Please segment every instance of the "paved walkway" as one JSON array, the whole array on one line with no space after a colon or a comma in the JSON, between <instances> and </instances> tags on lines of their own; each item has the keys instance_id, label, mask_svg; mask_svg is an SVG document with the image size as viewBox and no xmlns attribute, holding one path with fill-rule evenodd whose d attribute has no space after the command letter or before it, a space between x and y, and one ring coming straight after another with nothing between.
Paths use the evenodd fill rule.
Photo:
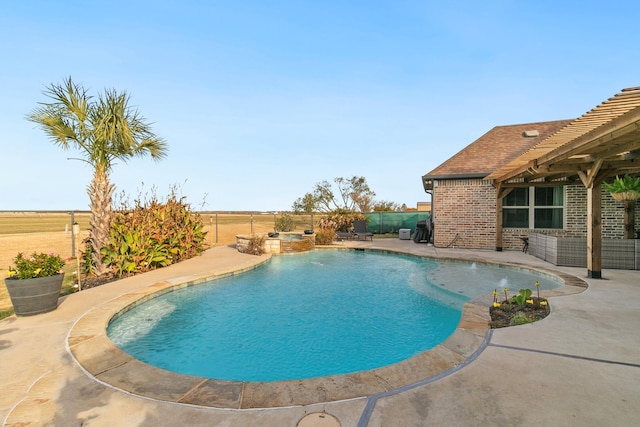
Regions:
<instances>
[{"instance_id":1,"label":"paved walkway","mask_svg":"<svg viewBox=\"0 0 640 427\"><path fill-rule=\"evenodd\" d=\"M237 427L256 426L301 426L332 427L338 421L342 427L443 425L450 426L605 426L636 426L640 413L640 271L604 270L604 280L586 279L586 269L558 268L521 252L446 250L395 239L375 239L371 242L344 243L348 245L394 250L422 255L506 262L536 266L571 274L588 282L589 288L580 294L550 298L552 315L537 323L492 331L478 353L451 373L423 380L410 386L364 397L332 402L268 409L223 409L167 402L126 392L92 376L71 356L72 330L115 300L126 299L131 292L146 293L151 285L199 281L205 277L251 268L266 258L240 254L230 247L216 248L199 257L174 266L67 296L54 312L23 318L11 317L0 322L0 385L0 420L7 426L120 426L184 425ZM327 416L305 415L326 411Z\"/></svg>"}]
</instances>

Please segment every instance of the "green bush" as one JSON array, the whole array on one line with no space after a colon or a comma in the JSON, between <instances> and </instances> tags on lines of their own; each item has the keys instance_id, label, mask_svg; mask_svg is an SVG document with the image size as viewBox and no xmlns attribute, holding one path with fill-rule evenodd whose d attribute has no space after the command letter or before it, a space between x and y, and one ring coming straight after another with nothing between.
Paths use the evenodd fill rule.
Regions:
<instances>
[{"instance_id":1,"label":"green bush","mask_svg":"<svg viewBox=\"0 0 640 427\"><path fill-rule=\"evenodd\" d=\"M93 259L93 246L91 243L89 237L83 241L85 247L85 251L78 250L80 251L81 264L80 262L82 275L86 276L90 276L94 275L94 266L92 261Z\"/></svg>"},{"instance_id":2,"label":"green bush","mask_svg":"<svg viewBox=\"0 0 640 427\"><path fill-rule=\"evenodd\" d=\"M277 218L275 222L275 231L288 232L295 230L295 224L293 216L289 214L282 214L281 217Z\"/></svg>"},{"instance_id":3,"label":"green bush","mask_svg":"<svg viewBox=\"0 0 640 427\"><path fill-rule=\"evenodd\" d=\"M136 201L136 206L132 209L125 208L115 211L110 230L110 244L102 250L103 261L119 276L135 274L167 266L201 254L204 249L205 232L203 222L199 214L191 212L189 205L184 202L184 197L179 197L172 191L166 202L160 203L154 195L149 202Z\"/></svg>"}]
</instances>

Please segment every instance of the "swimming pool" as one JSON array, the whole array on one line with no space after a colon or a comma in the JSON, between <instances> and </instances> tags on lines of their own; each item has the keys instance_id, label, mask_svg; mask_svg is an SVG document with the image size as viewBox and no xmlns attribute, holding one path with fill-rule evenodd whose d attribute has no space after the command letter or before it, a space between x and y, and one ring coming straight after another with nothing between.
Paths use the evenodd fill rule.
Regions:
<instances>
[{"instance_id":1,"label":"swimming pool","mask_svg":"<svg viewBox=\"0 0 640 427\"><path fill-rule=\"evenodd\" d=\"M109 327L108 336L124 350L140 360L174 372L205 377L243 381L273 381L314 377L366 370L395 363L432 348L446 339L457 327L463 303L478 295L489 293L496 287L532 287L537 279L545 290L560 285L556 279L521 270L481 264L444 262L408 256L356 251L322 251L289 257L275 257L266 265L249 273L169 293L142 304L116 319Z\"/></svg>"}]
</instances>

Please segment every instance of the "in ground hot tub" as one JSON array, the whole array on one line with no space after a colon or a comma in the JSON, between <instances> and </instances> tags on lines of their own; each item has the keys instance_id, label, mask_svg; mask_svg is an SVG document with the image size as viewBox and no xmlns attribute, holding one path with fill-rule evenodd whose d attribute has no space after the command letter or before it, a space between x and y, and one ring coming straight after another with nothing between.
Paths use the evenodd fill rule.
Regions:
<instances>
[{"instance_id":1,"label":"in ground hot tub","mask_svg":"<svg viewBox=\"0 0 640 427\"><path fill-rule=\"evenodd\" d=\"M264 237L264 242L263 247L265 253L280 254L289 253L306 252L315 248L315 234L308 234L296 232L279 232L281 233L257 234L252 235L246 234L236 235L236 248L241 252L249 252L248 249L251 245L251 240L257 237Z\"/></svg>"}]
</instances>

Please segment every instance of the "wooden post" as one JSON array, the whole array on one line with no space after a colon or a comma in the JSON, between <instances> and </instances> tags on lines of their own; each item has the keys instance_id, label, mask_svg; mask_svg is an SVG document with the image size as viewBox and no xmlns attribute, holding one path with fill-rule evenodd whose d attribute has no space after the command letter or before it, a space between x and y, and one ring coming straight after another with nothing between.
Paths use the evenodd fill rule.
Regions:
<instances>
[{"instance_id":1,"label":"wooden post","mask_svg":"<svg viewBox=\"0 0 640 427\"><path fill-rule=\"evenodd\" d=\"M602 185L599 183L587 187L587 266L588 270L587 273L589 278L602 278L602 255L601 250L602 246L601 217L601 191Z\"/></svg>"},{"instance_id":2,"label":"wooden post","mask_svg":"<svg viewBox=\"0 0 640 427\"><path fill-rule=\"evenodd\" d=\"M503 237L503 211L502 213L503 205L503 196L501 196L501 187L499 186L496 191L496 251L503 251L502 241Z\"/></svg>"},{"instance_id":3,"label":"wooden post","mask_svg":"<svg viewBox=\"0 0 640 427\"><path fill-rule=\"evenodd\" d=\"M503 188L502 183L497 183L496 190L496 251L502 251L503 249L503 208L503 200L514 188Z\"/></svg>"},{"instance_id":4,"label":"wooden post","mask_svg":"<svg viewBox=\"0 0 640 427\"><path fill-rule=\"evenodd\" d=\"M635 208L636 200L624 200L624 239L634 239L635 229Z\"/></svg>"},{"instance_id":5,"label":"wooden post","mask_svg":"<svg viewBox=\"0 0 640 427\"><path fill-rule=\"evenodd\" d=\"M212 230L213 228L213 217L210 217L210 220L209 233L211 237L211 246L214 246L214 243L213 239L214 239Z\"/></svg>"}]
</instances>

